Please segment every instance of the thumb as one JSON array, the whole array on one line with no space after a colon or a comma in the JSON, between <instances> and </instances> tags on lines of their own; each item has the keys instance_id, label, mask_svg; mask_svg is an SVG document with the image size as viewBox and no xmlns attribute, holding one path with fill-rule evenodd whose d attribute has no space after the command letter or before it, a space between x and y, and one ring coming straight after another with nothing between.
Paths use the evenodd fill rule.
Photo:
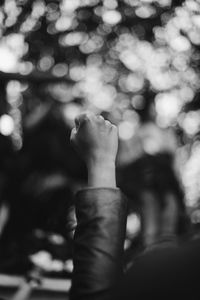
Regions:
<instances>
[{"instance_id":1,"label":"thumb","mask_svg":"<svg viewBox=\"0 0 200 300\"><path fill-rule=\"evenodd\" d=\"M73 144L74 143L77 131L76 128L73 128L71 131L70 138L70 142Z\"/></svg>"}]
</instances>

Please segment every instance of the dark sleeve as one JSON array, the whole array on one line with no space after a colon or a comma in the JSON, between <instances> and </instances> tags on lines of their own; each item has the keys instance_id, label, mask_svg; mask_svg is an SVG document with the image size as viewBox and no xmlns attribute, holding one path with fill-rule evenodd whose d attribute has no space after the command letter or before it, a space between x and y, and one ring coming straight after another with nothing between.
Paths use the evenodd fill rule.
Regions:
<instances>
[{"instance_id":1,"label":"dark sleeve","mask_svg":"<svg viewBox=\"0 0 200 300\"><path fill-rule=\"evenodd\" d=\"M127 211L127 201L122 195L119 189L105 188L91 188L78 192L76 199L76 206L77 226L74 239L74 255L73 259L74 263L74 269L72 281L71 299L76 300L86 300L90 299L95 300L99 299L104 300L110 299L113 286L114 286L122 274L122 260L125 235Z\"/></svg>"}]
</instances>

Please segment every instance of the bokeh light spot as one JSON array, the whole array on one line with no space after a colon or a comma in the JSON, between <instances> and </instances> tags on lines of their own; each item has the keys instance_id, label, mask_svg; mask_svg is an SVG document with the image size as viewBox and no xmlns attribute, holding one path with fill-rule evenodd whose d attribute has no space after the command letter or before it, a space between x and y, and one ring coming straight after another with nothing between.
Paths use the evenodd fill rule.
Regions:
<instances>
[{"instance_id":1,"label":"bokeh light spot","mask_svg":"<svg viewBox=\"0 0 200 300\"><path fill-rule=\"evenodd\" d=\"M5 135L6 136L7 136L11 135L14 130L14 120L9 115L5 114L0 117L0 130L1 134Z\"/></svg>"},{"instance_id":2,"label":"bokeh light spot","mask_svg":"<svg viewBox=\"0 0 200 300\"><path fill-rule=\"evenodd\" d=\"M121 16L120 12L119 12L115 10L108 10L104 12L102 16L104 22L110 25L115 25L120 22L122 17Z\"/></svg>"}]
</instances>

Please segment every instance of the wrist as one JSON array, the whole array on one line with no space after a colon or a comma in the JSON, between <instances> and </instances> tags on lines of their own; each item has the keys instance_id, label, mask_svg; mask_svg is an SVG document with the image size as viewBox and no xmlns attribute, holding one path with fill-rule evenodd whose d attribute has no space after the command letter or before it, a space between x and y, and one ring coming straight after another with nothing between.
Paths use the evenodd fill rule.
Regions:
<instances>
[{"instance_id":1,"label":"wrist","mask_svg":"<svg viewBox=\"0 0 200 300\"><path fill-rule=\"evenodd\" d=\"M115 169L115 158L107 157L109 158L101 157L95 158L97 157L93 158L89 160L88 160L87 164L88 170L91 169L97 169L101 168L106 167L109 169Z\"/></svg>"},{"instance_id":2,"label":"wrist","mask_svg":"<svg viewBox=\"0 0 200 300\"><path fill-rule=\"evenodd\" d=\"M116 178L115 163L116 162L108 160L110 161L103 160L105 161L100 160L102 161L93 161L88 164L88 186L93 187L111 187L115 188L116 186Z\"/></svg>"}]
</instances>

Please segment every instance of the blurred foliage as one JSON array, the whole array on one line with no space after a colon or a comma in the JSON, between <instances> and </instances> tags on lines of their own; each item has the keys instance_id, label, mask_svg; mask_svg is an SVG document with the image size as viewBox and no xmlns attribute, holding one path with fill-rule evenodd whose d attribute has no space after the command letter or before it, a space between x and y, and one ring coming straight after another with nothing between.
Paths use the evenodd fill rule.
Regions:
<instances>
[{"instance_id":1,"label":"blurred foliage","mask_svg":"<svg viewBox=\"0 0 200 300\"><path fill-rule=\"evenodd\" d=\"M134 134L142 122L152 120L162 127L176 126L189 137L197 133L199 126L199 106L198 101L199 79L198 71L200 59L199 53L200 37L200 5L199 1L178 1L164 0L160 1L146 0L119 1L111 0L99 1L95 0L87 1L70 0L56 1L21 1L7 0L1 7L1 37L0 52L1 56L0 65L2 82L10 82L2 86L7 90L7 96L12 103L17 96L21 99L22 122L26 115L28 106L37 106L39 102L55 101L62 103L62 112L68 121L73 120L74 116L83 110L88 109L99 113L103 111L108 113L107 117L118 124L122 121L120 135L125 139ZM19 78L20 82L26 82L25 86L15 81ZM191 111L196 110L193 114L185 114ZM10 73L7 78L3 72ZM125 129L129 134L124 136ZM2 112L7 111L2 106ZM9 79L16 80L11 83Z\"/></svg>"},{"instance_id":2,"label":"blurred foliage","mask_svg":"<svg viewBox=\"0 0 200 300\"><path fill-rule=\"evenodd\" d=\"M70 0L56 1L17 1L7 0L1 7L1 44L0 51L1 57L0 70L7 72L17 72L27 76L27 82L30 86L25 86L21 92L25 100L31 92L31 99L36 98L42 99L47 101L52 98L65 104L79 99L78 104L68 105L65 110L67 118L73 118L79 109L91 109L99 112L108 111L117 122L124 120L135 119L138 115L142 121L155 118L160 126L164 127L177 124L185 130L186 117L181 113L184 106L187 105L187 111L199 107L191 104L199 88L199 78L198 70L200 59L199 55L200 35L199 31L200 23L200 1L172 1L168 0L158 1L148 0L119 1L111 0L99 1L95 0L87 1ZM195 128L186 128L186 134L193 134ZM50 73L56 82L49 87ZM30 74L37 73L39 79L34 81ZM48 72L49 76L40 82L39 78ZM12 89L19 90L13 83ZM183 117L177 121L179 114ZM23 101L25 107L28 101ZM138 114L132 114L133 110Z\"/></svg>"}]
</instances>

